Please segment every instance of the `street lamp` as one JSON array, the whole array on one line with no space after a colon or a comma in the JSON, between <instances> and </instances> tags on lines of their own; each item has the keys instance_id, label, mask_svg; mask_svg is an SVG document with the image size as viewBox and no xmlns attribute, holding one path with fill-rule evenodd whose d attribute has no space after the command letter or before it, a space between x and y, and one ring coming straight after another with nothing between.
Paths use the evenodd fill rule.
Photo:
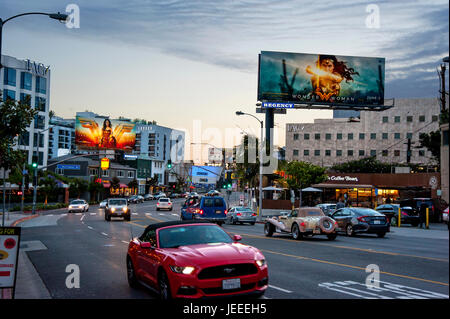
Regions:
<instances>
[{"instance_id":1,"label":"street lamp","mask_svg":"<svg viewBox=\"0 0 450 319\"><path fill-rule=\"evenodd\" d=\"M2 35L3 25L7 22L18 17L24 16L27 15L44 15L48 16L52 19L59 20L57 21L63 22L67 21L68 17L68 15L59 13L52 13L34 12L30 12L28 13L24 13L13 16L3 20L0 17L0 70L2 67L1 61L2 51Z\"/></svg>"},{"instance_id":2,"label":"street lamp","mask_svg":"<svg viewBox=\"0 0 450 319\"><path fill-rule=\"evenodd\" d=\"M262 192L263 164L263 121L258 119L257 117L251 114L242 112L243 111L236 111L236 116L248 115L256 119L260 124L261 129L260 138L259 163L260 161L259 170L259 202L258 207L259 205L258 211L258 215L260 218L262 211Z\"/></svg>"}]
</instances>

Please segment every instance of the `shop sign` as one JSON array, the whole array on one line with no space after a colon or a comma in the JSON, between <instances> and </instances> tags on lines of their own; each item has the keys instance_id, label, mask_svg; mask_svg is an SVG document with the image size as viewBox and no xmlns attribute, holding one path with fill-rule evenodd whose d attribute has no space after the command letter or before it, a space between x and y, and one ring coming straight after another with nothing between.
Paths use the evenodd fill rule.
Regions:
<instances>
[{"instance_id":1,"label":"shop sign","mask_svg":"<svg viewBox=\"0 0 450 319\"><path fill-rule=\"evenodd\" d=\"M346 176L340 176L330 175L332 176L328 176L328 180L331 181L338 181L355 182L359 182L359 181L358 177Z\"/></svg>"}]
</instances>

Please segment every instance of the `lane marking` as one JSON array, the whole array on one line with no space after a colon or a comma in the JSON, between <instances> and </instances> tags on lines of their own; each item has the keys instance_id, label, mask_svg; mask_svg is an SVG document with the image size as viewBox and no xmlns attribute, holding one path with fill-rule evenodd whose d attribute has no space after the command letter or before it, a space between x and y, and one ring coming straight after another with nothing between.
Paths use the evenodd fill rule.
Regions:
<instances>
[{"instance_id":1,"label":"lane marking","mask_svg":"<svg viewBox=\"0 0 450 319\"><path fill-rule=\"evenodd\" d=\"M121 242L125 244L129 244L130 243L122 240Z\"/></svg>"},{"instance_id":2,"label":"lane marking","mask_svg":"<svg viewBox=\"0 0 450 319\"><path fill-rule=\"evenodd\" d=\"M107 236L109 235L103 232L101 232L102 235Z\"/></svg>"},{"instance_id":3,"label":"lane marking","mask_svg":"<svg viewBox=\"0 0 450 319\"><path fill-rule=\"evenodd\" d=\"M138 213L132 213L132 215L138 215Z\"/></svg>"},{"instance_id":4,"label":"lane marking","mask_svg":"<svg viewBox=\"0 0 450 319\"><path fill-rule=\"evenodd\" d=\"M75 213L75 215L79 216L83 214L81 213Z\"/></svg>"},{"instance_id":5,"label":"lane marking","mask_svg":"<svg viewBox=\"0 0 450 319\"><path fill-rule=\"evenodd\" d=\"M80 220L83 221L83 220L85 216L85 214L83 214Z\"/></svg>"},{"instance_id":6,"label":"lane marking","mask_svg":"<svg viewBox=\"0 0 450 319\"><path fill-rule=\"evenodd\" d=\"M268 285L268 287L281 291L287 293L291 293L293 292L282 288L271 285Z\"/></svg>"},{"instance_id":7,"label":"lane marking","mask_svg":"<svg viewBox=\"0 0 450 319\"><path fill-rule=\"evenodd\" d=\"M178 216L178 214L173 213L170 215L177 216Z\"/></svg>"},{"instance_id":8,"label":"lane marking","mask_svg":"<svg viewBox=\"0 0 450 319\"><path fill-rule=\"evenodd\" d=\"M344 264L313 258L301 256L292 255L263 249L260 249L261 251L277 255L294 258L297 259L302 259L316 262L328 264L338 266L354 269L362 270L365 272L366 268L362 267ZM393 273L381 271L378 273L397 277L409 279L437 284L446 286L450 285L447 283L436 281L421 278Z\"/></svg>"},{"instance_id":9,"label":"lane marking","mask_svg":"<svg viewBox=\"0 0 450 319\"><path fill-rule=\"evenodd\" d=\"M93 216L97 214L98 213L90 213L91 216Z\"/></svg>"},{"instance_id":10,"label":"lane marking","mask_svg":"<svg viewBox=\"0 0 450 319\"><path fill-rule=\"evenodd\" d=\"M90 229L93 230L94 228L90 226L86 226Z\"/></svg>"},{"instance_id":11,"label":"lane marking","mask_svg":"<svg viewBox=\"0 0 450 319\"><path fill-rule=\"evenodd\" d=\"M62 216L67 216L67 213L63 213L63 214L60 215Z\"/></svg>"},{"instance_id":12,"label":"lane marking","mask_svg":"<svg viewBox=\"0 0 450 319\"><path fill-rule=\"evenodd\" d=\"M164 221L153 217L148 216L144 216L147 218L151 220L153 220L158 222L162 222Z\"/></svg>"},{"instance_id":13,"label":"lane marking","mask_svg":"<svg viewBox=\"0 0 450 319\"><path fill-rule=\"evenodd\" d=\"M55 216L53 214L49 214L46 216Z\"/></svg>"},{"instance_id":14,"label":"lane marking","mask_svg":"<svg viewBox=\"0 0 450 319\"><path fill-rule=\"evenodd\" d=\"M317 245L326 246L337 248L354 250L368 252L368 253L383 254L395 256L407 257L423 259L437 261L444 262L448 263L450 260L446 259L431 257L412 255L392 252L380 251L355 247L337 245L306 241L294 241L293 239L278 237L269 237L257 235L248 234L244 233L238 233L242 236L247 236L252 238L287 241L292 243L305 244Z\"/></svg>"}]
</instances>

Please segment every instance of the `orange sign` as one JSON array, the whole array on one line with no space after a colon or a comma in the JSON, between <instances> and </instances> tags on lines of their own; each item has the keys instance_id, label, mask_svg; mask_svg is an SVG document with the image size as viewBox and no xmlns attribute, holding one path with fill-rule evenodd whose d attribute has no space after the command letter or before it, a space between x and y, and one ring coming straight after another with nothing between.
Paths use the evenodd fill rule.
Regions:
<instances>
[{"instance_id":1,"label":"orange sign","mask_svg":"<svg viewBox=\"0 0 450 319\"><path fill-rule=\"evenodd\" d=\"M106 158L102 158L101 161L101 169L103 170L107 170L109 167L109 159L105 157Z\"/></svg>"}]
</instances>

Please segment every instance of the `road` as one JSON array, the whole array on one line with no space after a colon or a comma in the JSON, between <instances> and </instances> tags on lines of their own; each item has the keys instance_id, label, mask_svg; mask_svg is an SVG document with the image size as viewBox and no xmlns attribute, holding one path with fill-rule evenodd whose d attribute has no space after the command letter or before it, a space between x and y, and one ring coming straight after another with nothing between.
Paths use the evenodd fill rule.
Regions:
<instances>
[{"instance_id":1,"label":"road","mask_svg":"<svg viewBox=\"0 0 450 319\"><path fill-rule=\"evenodd\" d=\"M433 236L425 230L411 229L394 229L383 238L378 238L374 235L359 235L355 237L338 236L334 242L320 236L295 241L286 235L275 235L271 238L264 237L262 224L253 225L223 225L224 230L232 234L240 234L243 238L242 242L259 248L265 256L269 267L269 287L263 298L276 299L302 299L306 298L333 299L349 298L406 299L449 298L449 248L448 231L433 231ZM109 222L105 222L103 211L94 206L86 213L47 212L38 218L23 223L22 242L31 244L36 242L44 244L27 253L53 298L157 298L154 294L144 289L136 290L129 288L126 277L125 256L130 238L139 236L148 224L163 221L178 220L182 199L175 199L173 211L156 211L156 201L131 205L132 217L130 223L116 218ZM78 265L80 270L80 288L68 289L65 284L68 273L65 268L71 264ZM374 288L366 287L366 278L372 274L365 271L368 265L379 268L380 276Z\"/></svg>"}]
</instances>

